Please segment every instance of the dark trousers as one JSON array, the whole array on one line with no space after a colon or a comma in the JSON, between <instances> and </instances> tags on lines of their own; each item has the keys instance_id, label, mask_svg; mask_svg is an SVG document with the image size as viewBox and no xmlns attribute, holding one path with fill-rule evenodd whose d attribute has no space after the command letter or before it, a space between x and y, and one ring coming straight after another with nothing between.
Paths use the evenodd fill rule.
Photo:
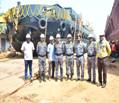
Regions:
<instances>
[{"instance_id":1,"label":"dark trousers","mask_svg":"<svg viewBox=\"0 0 119 103\"><path fill-rule=\"evenodd\" d=\"M102 83L106 84L107 80L107 70L106 65L107 61L107 57L103 58L98 58L98 77L99 83L101 83L102 85Z\"/></svg>"},{"instance_id":2,"label":"dark trousers","mask_svg":"<svg viewBox=\"0 0 119 103\"><path fill-rule=\"evenodd\" d=\"M32 60L27 60L23 61L25 62L25 79L28 79L28 73L27 75L28 69L29 66L30 79L32 76Z\"/></svg>"},{"instance_id":3,"label":"dark trousers","mask_svg":"<svg viewBox=\"0 0 119 103\"><path fill-rule=\"evenodd\" d=\"M52 78L54 78L55 65L55 61L51 61L49 64L49 78L51 75L51 69L52 71Z\"/></svg>"},{"instance_id":4,"label":"dark trousers","mask_svg":"<svg viewBox=\"0 0 119 103\"><path fill-rule=\"evenodd\" d=\"M59 65L60 67L60 79L64 78L63 77L63 55L57 56L56 54L55 61L56 73L56 79L58 79L58 75Z\"/></svg>"}]
</instances>

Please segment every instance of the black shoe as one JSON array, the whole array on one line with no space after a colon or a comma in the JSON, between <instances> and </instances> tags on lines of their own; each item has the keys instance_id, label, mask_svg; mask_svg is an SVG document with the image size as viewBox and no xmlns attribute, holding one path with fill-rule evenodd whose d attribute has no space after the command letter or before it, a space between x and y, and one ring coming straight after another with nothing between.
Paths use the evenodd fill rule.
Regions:
<instances>
[{"instance_id":1,"label":"black shoe","mask_svg":"<svg viewBox=\"0 0 119 103\"><path fill-rule=\"evenodd\" d=\"M102 86L102 83L98 83L97 85L98 87Z\"/></svg>"},{"instance_id":2,"label":"black shoe","mask_svg":"<svg viewBox=\"0 0 119 103\"><path fill-rule=\"evenodd\" d=\"M73 76L72 74L70 80L72 80Z\"/></svg>"},{"instance_id":3,"label":"black shoe","mask_svg":"<svg viewBox=\"0 0 119 103\"><path fill-rule=\"evenodd\" d=\"M81 81L84 81L84 78L81 78Z\"/></svg>"},{"instance_id":4,"label":"black shoe","mask_svg":"<svg viewBox=\"0 0 119 103\"><path fill-rule=\"evenodd\" d=\"M45 72L43 71L42 75L43 81L47 81L44 79L46 79Z\"/></svg>"},{"instance_id":5,"label":"black shoe","mask_svg":"<svg viewBox=\"0 0 119 103\"><path fill-rule=\"evenodd\" d=\"M44 82L47 82L45 81L47 80L43 79Z\"/></svg>"},{"instance_id":6,"label":"black shoe","mask_svg":"<svg viewBox=\"0 0 119 103\"><path fill-rule=\"evenodd\" d=\"M71 76L70 80L72 81L73 79Z\"/></svg>"},{"instance_id":7,"label":"black shoe","mask_svg":"<svg viewBox=\"0 0 119 103\"><path fill-rule=\"evenodd\" d=\"M69 75L67 75L67 81L69 79Z\"/></svg>"},{"instance_id":8,"label":"black shoe","mask_svg":"<svg viewBox=\"0 0 119 103\"><path fill-rule=\"evenodd\" d=\"M79 79L78 77L76 81L80 81L80 77Z\"/></svg>"},{"instance_id":9,"label":"black shoe","mask_svg":"<svg viewBox=\"0 0 119 103\"><path fill-rule=\"evenodd\" d=\"M91 82L91 79L87 79L88 82Z\"/></svg>"},{"instance_id":10,"label":"black shoe","mask_svg":"<svg viewBox=\"0 0 119 103\"><path fill-rule=\"evenodd\" d=\"M105 82L102 86L102 88L105 88L106 86Z\"/></svg>"},{"instance_id":11,"label":"black shoe","mask_svg":"<svg viewBox=\"0 0 119 103\"><path fill-rule=\"evenodd\" d=\"M43 81L46 82L46 78L44 74L43 77Z\"/></svg>"},{"instance_id":12,"label":"black shoe","mask_svg":"<svg viewBox=\"0 0 119 103\"><path fill-rule=\"evenodd\" d=\"M41 75L41 81L43 81L43 77Z\"/></svg>"},{"instance_id":13,"label":"black shoe","mask_svg":"<svg viewBox=\"0 0 119 103\"><path fill-rule=\"evenodd\" d=\"M95 84L96 84L96 81L94 79L92 83Z\"/></svg>"},{"instance_id":14,"label":"black shoe","mask_svg":"<svg viewBox=\"0 0 119 103\"><path fill-rule=\"evenodd\" d=\"M53 79L54 79L54 76L50 77Z\"/></svg>"},{"instance_id":15,"label":"black shoe","mask_svg":"<svg viewBox=\"0 0 119 103\"><path fill-rule=\"evenodd\" d=\"M60 81L63 81L63 78L61 78Z\"/></svg>"},{"instance_id":16,"label":"black shoe","mask_svg":"<svg viewBox=\"0 0 119 103\"><path fill-rule=\"evenodd\" d=\"M55 81L58 81L58 78L55 78Z\"/></svg>"},{"instance_id":17,"label":"black shoe","mask_svg":"<svg viewBox=\"0 0 119 103\"><path fill-rule=\"evenodd\" d=\"M48 76L47 79L50 80L50 76Z\"/></svg>"}]
</instances>

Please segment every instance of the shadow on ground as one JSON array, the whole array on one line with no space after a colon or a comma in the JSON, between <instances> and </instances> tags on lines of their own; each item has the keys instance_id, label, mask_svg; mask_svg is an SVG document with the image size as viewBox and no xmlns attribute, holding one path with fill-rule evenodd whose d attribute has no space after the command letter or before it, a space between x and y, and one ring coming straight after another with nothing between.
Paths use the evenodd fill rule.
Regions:
<instances>
[{"instance_id":1,"label":"shadow on ground","mask_svg":"<svg viewBox=\"0 0 119 103\"><path fill-rule=\"evenodd\" d=\"M119 76L119 61L115 61L117 62L112 63L111 62L108 66L108 73Z\"/></svg>"}]
</instances>

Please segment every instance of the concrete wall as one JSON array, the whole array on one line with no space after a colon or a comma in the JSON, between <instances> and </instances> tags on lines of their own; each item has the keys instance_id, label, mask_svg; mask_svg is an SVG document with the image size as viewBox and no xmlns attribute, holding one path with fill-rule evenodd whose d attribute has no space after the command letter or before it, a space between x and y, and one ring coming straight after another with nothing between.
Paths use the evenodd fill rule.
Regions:
<instances>
[{"instance_id":1,"label":"concrete wall","mask_svg":"<svg viewBox=\"0 0 119 103\"><path fill-rule=\"evenodd\" d=\"M8 42L6 37L1 35L0 36L0 52L2 52L7 51L10 45L9 46L9 42Z\"/></svg>"},{"instance_id":2,"label":"concrete wall","mask_svg":"<svg viewBox=\"0 0 119 103\"><path fill-rule=\"evenodd\" d=\"M119 0L115 0L114 2L110 16L108 16L105 29L105 32L107 39L112 40L119 40Z\"/></svg>"}]
</instances>

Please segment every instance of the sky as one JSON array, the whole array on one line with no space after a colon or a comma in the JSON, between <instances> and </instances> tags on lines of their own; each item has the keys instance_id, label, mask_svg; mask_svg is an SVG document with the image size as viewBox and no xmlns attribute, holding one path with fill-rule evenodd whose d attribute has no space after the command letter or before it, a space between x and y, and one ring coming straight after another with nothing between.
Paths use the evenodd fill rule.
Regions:
<instances>
[{"instance_id":1,"label":"sky","mask_svg":"<svg viewBox=\"0 0 119 103\"><path fill-rule=\"evenodd\" d=\"M72 7L77 13L82 15L84 23L86 23L88 21L93 28L94 30L94 34L100 34L104 33L105 26L108 14L109 16L114 2L114 0L0 0L0 12L4 12L10 8L17 5L17 1L20 1L22 5L23 4L45 4L52 5L57 3L58 4L62 6L63 7Z\"/></svg>"}]
</instances>

